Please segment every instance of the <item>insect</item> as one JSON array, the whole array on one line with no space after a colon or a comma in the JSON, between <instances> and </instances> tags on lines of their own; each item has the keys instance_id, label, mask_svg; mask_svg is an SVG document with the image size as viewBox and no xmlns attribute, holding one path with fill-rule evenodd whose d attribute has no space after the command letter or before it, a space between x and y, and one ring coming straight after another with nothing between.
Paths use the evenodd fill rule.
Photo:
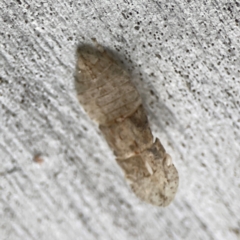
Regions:
<instances>
[{"instance_id":1,"label":"insect","mask_svg":"<svg viewBox=\"0 0 240 240\"><path fill-rule=\"evenodd\" d=\"M142 200L151 204L159 206L167 206L173 200L178 187L179 177L176 169L169 154L168 155L158 138L154 141L153 136L150 129L148 120L143 107L141 99L137 90L131 82L130 74L121 67L109 54L103 47L96 43L96 47L89 45L85 45L78 48L78 57L76 71L75 83L78 99L81 104L90 117L98 123L100 129L114 153L118 164L122 169L125 174L126 179L134 193Z\"/></svg>"},{"instance_id":2,"label":"insect","mask_svg":"<svg viewBox=\"0 0 240 240\"><path fill-rule=\"evenodd\" d=\"M40 164L42 164L44 161L40 154L36 154L33 159L34 162Z\"/></svg>"}]
</instances>

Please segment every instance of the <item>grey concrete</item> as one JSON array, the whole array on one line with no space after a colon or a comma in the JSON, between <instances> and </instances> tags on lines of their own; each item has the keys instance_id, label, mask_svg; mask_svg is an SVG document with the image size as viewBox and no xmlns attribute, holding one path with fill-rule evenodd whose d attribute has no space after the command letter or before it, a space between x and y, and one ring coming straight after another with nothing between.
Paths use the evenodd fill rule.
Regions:
<instances>
[{"instance_id":1,"label":"grey concrete","mask_svg":"<svg viewBox=\"0 0 240 240\"><path fill-rule=\"evenodd\" d=\"M1 0L0 5L0 203L0 240L62 240L81 239L86 240L167 239L218 239L240 239L240 70L240 4L235 1L165 1L115 0L89 1L59 1ZM76 48L78 44L89 43L94 36L102 45L119 53L125 65L129 67L147 109L154 135L160 138L167 150L172 156L180 176L180 186L175 199L169 207L163 208L154 207L139 201L129 189L111 151L99 131L96 124L91 121L76 100L74 85L74 75L76 59Z\"/></svg>"}]
</instances>

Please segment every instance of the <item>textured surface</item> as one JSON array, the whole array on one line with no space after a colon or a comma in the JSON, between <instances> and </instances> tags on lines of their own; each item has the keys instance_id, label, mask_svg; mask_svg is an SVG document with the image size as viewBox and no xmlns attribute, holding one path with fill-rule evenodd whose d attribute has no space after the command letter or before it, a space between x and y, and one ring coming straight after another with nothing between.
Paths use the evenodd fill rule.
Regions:
<instances>
[{"instance_id":1,"label":"textured surface","mask_svg":"<svg viewBox=\"0 0 240 240\"><path fill-rule=\"evenodd\" d=\"M2 240L35 239L53 240L86 239L120 240L125 239L229 239L234 240L240 238L240 148L239 144L240 134L240 25L239 13L240 5L235 1L209 1L202 3L198 1L144 1L123 0L117 1L53 1L1 0L0 5L0 149L1 156L0 175L0 235ZM180 175L180 185L174 201L169 207L163 209L145 204L138 200L127 186L122 173L115 162L114 157L97 127L89 118L78 103L74 87L74 75L77 45L90 42L92 37L96 37L100 44L118 52L126 66L131 70L149 116L154 135L160 138L166 149L171 155Z\"/></svg>"},{"instance_id":2,"label":"textured surface","mask_svg":"<svg viewBox=\"0 0 240 240\"><path fill-rule=\"evenodd\" d=\"M125 177L134 193L141 199L156 206L166 206L170 204L174 198L179 184L179 177L176 169L172 162L171 156L167 154L164 148L158 139L154 142L146 113L143 107L142 102L136 87L132 83L130 74L120 64L120 60L114 60L106 50L95 41L96 46L92 47L84 45L78 48L78 57L76 70L75 85L78 99L89 116L99 124L99 128L105 137L108 144L112 149L118 163L124 172Z\"/></svg>"}]
</instances>

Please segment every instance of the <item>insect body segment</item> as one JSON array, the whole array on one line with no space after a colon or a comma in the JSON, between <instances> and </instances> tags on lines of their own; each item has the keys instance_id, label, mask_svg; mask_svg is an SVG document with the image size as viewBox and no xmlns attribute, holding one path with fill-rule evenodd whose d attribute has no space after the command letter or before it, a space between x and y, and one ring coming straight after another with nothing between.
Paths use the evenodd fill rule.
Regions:
<instances>
[{"instance_id":1,"label":"insect body segment","mask_svg":"<svg viewBox=\"0 0 240 240\"><path fill-rule=\"evenodd\" d=\"M120 118L125 118L135 112L141 103L139 95L135 87L133 86L127 73L114 62L106 52L101 53L99 50L88 47L84 49L79 49L79 55L77 67L76 86L78 94L78 99L88 113L90 117L96 121L101 125L109 125L117 119Z\"/></svg>"},{"instance_id":2,"label":"insect body segment","mask_svg":"<svg viewBox=\"0 0 240 240\"><path fill-rule=\"evenodd\" d=\"M116 157L117 162L124 172L127 179L132 189L139 198L149 203L160 206L167 206L173 199L177 190L178 184L178 173L175 167L172 163L171 158L166 152L158 139L153 142L153 137L150 129L148 120L142 105L139 93L130 80L130 75L115 61L110 56L105 50L88 46L83 46L78 49L78 56L76 80L75 83L79 101L91 118L98 122L99 127L113 151Z\"/></svg>"},{"instance_id":3,"label":"insect body segment","mask_svg":"<svg viewBox=\"0 0 240 240\"><path fill-rule=\"evenodd\" d=\"M108 143L113 150L117 158L121 159L125 159L132 156L140 153L147 148L152 146L153 138L151 131L149 127L148 120L145 113L142 105L140 105L134 113L121 121L114 121L111 125L107 126L100 125L100 129L104 135Z\"/></svg>"}]
</instances>

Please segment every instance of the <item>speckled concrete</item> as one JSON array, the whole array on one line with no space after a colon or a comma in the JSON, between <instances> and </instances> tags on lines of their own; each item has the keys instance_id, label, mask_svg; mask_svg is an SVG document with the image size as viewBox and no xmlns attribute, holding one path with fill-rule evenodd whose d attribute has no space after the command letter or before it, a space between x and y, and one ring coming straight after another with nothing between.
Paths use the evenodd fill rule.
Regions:
<instances>
[{"instance_id":1,"label":"speckled concrete","mask_svg":"<svg viewBox=\"0 0 240 240\"><path fill-rule=\"evenodd\" d=\"M203 3L199 1L142 1L133 0L75 1L59 1L1 0L0 5L0 204L0 240L69 240L73 239L96 240L119 240L138 239L147 240L191 239L235 240L240 239L240 58L240 5L234 1L208 1ZM154 207L140 202L128 187L110 149L98 129L96 124L91 121L77 101L74 85L74 75L76 59L76 49L78 44L91 44L94 36L99 43L116 52L132 73L134 82L139 90L144 101L154 135L160 138L167 150L172 156L180 176L180 185L175 199L169 207L165 208Z\"/></svg>"}]
</instances>

